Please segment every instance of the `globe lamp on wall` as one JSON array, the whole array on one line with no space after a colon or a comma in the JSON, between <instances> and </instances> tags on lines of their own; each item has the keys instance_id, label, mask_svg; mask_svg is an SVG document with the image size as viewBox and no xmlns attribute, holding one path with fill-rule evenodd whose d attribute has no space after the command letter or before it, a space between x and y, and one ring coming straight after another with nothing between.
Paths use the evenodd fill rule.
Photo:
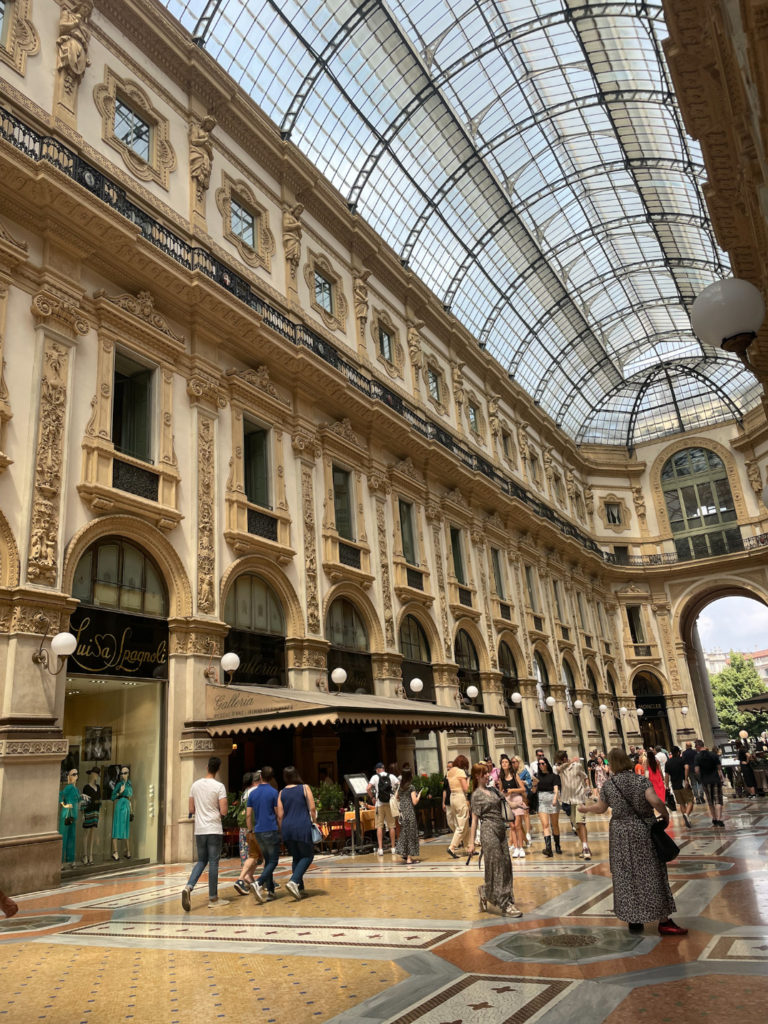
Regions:
<instances>
[{"instance_id":1,"label":"globe lamp on wall","mask_svg":"<svg viewBox=\"0 0 768 1024\"><path fill-rule=\"evenodd\" d=\"M546 705L550 708L551 708L555 705L556 701L554 697L550 696L548 696L545 701Z\"/></svg>"},{"instance_id":2,"label":"globe lamp on wall","mask_svg":"<svg viewBox=\"0 0 768 1024\"><path fill-rule=\"evenodd\" d=\"M514 704L519 706L522 702L523 699L521 694L519 692L515 692L511 694L511 699Z\"/></svg>"},{"instance_id":3,"label":"globe lamp on wall","mask_svg":"<svg viewBox=\"0 0 768 1024\"><path fill-rule=\"evenodd\" d=\"M59 632L52 637L50 643L50 652L56 660L55 669L52 665L48 650L44 649L43 645L47 637L50 621L43 613L35 617L41 625L45 627L45 632L41 640L38 650L32 654L32 659L35 664L42 665L51 675L57 675L66 662L66 658L75 651L77 644L76 636L68 632Z\"/></svg>"},{"instance_id":4,"label":"globe lamp on wall","mask_svg":"<svg viewBox=\"0 0 768 1024\"><path fill-rule=\"evenodd\" d=\"M729 352L734 352L746 363L746 352L762 325L765 315L765 305L762 294L752 283L741 279L729 278L709 284L696 298L691 308L691 326L698 339L704 344Z\"/></svg>"},{"instance_id":5,"label":"globe lamp on wall","mask_svg":"<svg viewBox=\"0 0 768 1024\"><path fill-rule=\"evenodd\" d=\"M414 693L418 693L422 692L423 688L423 681L418 678L413 678L409 683L409 689Z\"/></svg>"},{"instance_id":6,"label":"globe lamp on wall","mask_svg":"<svg viewBox=\"0 0 768 1024\"><path fill-rule=\"evenodd\" d=\"M334 685L340 690L346 681L347 679L347 674L346 670L340 667L337 667L332 670L330 678Z\"/></svg>"},{"instance_id":7,"label":"globe lamp on wall","mask_svg":"<svg viewBox=\"0 0 768 1024\"><path fill-rule=\"evenodd\" d=\"M478 697L479 692L478 688L473 685L467 686L466 693L467 697L471 700L473 700Z\"/></svg>"}]
</instances>

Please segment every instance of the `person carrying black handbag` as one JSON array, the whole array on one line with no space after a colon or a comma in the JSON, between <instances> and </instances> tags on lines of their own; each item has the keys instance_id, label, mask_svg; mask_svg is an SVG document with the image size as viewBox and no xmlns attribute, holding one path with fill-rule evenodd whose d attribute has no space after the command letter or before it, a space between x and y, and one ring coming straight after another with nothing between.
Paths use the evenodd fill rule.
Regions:
<instances>
[{"instance_id":1,"label":"person carrying black handbag","mask_svg":"<svg viewBox=\"0 0 768 1024\"><path fill-rule=\"evenodd\" d=\"M602 787L597 803L580 805L579 810L584 813L605 813L610 807L612 814L609 831L609 854L614 893L614 914L627 923L631 933L643 932L645 923L657 921L660 935L686 935L688 930L677 925L669 916L677 908L668 881L666 860L658 853L654 833L659 833L658 842L673 842L664 830L669 823L669 811L645 778L634 774L634 765L623 749L614 747L607 757L613 774ZM653 812L659 815L658 823Z\"/></svg>"}]
</instances>

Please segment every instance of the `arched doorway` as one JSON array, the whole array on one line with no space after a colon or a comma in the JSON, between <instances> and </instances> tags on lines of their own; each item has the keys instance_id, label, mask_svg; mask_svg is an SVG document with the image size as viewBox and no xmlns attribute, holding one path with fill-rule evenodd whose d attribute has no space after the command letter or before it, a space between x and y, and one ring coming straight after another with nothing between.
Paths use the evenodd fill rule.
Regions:
<instances>
[{"instance_id":1,"label":"arched doorway","mask_svg":"<svg viewBox=\"0 0 768 1024\"><path fill-rule=\"evenodd\" d=\"M241 660L236 677L237 683L273 687L286 686L285 663L285 620L281 604L271 587L259 575L244 573L235 579L227 594L224 611L224 621L231 627L225 642L225 649L237 652Z\"/></svg>"},{"instance_id":2,"label":"arched doorway","mask_svg":"<svg viewBox=\"0 0 768 1024\"><path fill-rule=\"evenodd\" d=\"M373 694L374 688L368 634L361 616L352 602L343 597L337 597L329 607L326 620L326 637L330 644L327 657L329 688L332 692L363 693ZM346 671L346 680L341 684L332 683L332 673L337 667Z\"/></svg>"},{"instance_id":3,"label":"arched doorway","mask_svg":"<svg viewBox=\"0 0 768 1024\"><path fill-rule=\"evenodd\" d=\"M499 669L502 675L502 690L504 703L510 724L514 729L520 749L514 751L523 758L525 764L529 764L530 758L522 701L515 703L512 699L512 695L518 691L518 670L513 654L508 644L503 641L499 643L498 656Z\"/></svg>"},{"instance_id":4,"label":"arched doorway","mask_svg":"<svg viewBox=\"0 0 768 1024\"><path fill-rule=\"evenodd\" d=\"M547 698L551 697L551 692L549 676L544 660L539 652L534 651L534 670L539 708L542 714L542 721L546 735L549 741L550 748L549 752L551 761L559 747L554 714L554 705L547 705Z\"/></svg>"},{"instance_id":5,"label":"arched doorway","mask_svg":"<svg viewBox=\"0 0 768 1024\"><path fill-rule=\"evenodd\" d=\"M642 734L644 746L661 746L667 750L671 750L672 740L667 711L666 699L661 681L650 671L642 671L635 676L632 684L636 710L644 712L638 718L639 729Z\"/></svg>"},{"instance_id":6,"label":"arched doorway","mask_svg":"<svg viewBox=\"0 0 768 1024\"><path fill-rule=\"evenodd\" d=\"M78 767L80 787L86 783L98 789L101 800L97 826L93 830L77 829L77 844L83 844L89 831L88 846L76 851L77 861L88 855L95 862L112 863L112 825L116 805L111 796L126 778L130 782L132 819L127 824L128 838L117 848L120 858L129 853L133 862L158 859L160 837L161 805L165 757L163 731L168 670L168 588L156 563L142 548L122 537L105 536L87 548L74 569L72 595L81 602L71 617L70 629L77 639L76 651L68 658L63 729L70 745L64 768Z\"/></svg>"}]
</instances>

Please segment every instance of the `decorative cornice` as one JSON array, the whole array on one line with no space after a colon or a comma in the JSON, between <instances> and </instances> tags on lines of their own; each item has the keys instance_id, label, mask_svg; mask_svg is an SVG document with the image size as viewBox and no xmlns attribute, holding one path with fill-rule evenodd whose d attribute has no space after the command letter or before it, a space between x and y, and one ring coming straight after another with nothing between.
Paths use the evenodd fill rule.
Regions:
<instances>
[{"instance_id":1,"label":"decorative cornice","mask_svg":"<svg viewBox=\"0 0 768 1024\"><path fill-rule=\"evenodd\" d=\"M73 338L79 335L86 335L90 329L90 325L87 319L80 309L67 297L46 290L40 292L32 298L31 311L37 325L52 322L63 329Z\"/></svg>"},{"instance_id":2,"label":"decorative cornice","mask_svg":"<svg viewBox=\"0 0 768 1024\"><path fill-rule=\"evenodd\" d=\"M135 296L126 293L119 295L111 296L102 290L94 294L95 299L104 298L115 306L163 334L173 341L183 345L184 339L174 334L165 317L155 309L153 295L148 291L141 291Z\"/></svg>"}]
</instances>

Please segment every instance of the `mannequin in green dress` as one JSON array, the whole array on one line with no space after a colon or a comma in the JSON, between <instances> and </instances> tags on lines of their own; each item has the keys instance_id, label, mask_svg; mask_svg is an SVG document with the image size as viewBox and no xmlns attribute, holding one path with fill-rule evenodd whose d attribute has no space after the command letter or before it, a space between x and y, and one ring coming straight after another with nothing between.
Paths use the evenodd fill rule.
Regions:
<instances>
[{"instance_id":1,"label":"mannequin in green dress","mask_svg":"<svg viewBox=\"0 0 768 1024\"><path fill-rule=\"evenodd\" d=\"M125 855L126 860L131 858L130 839L130 821L132 810L131 799L133 795L132 785L129 778L130 768L124 764L120 769L119 777L112 793L113 809L112 834L112 860L119 861L118 840L125 840Z\"/></svg>"},{"instance_id":2,"label":"mannequin in green dress","mask_svg":"<svg viewBox=\"0 0 768 1024\"><path fill-rule=\"evenodd\" d=\"M62 862L74 867L75 858L76 824L81 796L77 786L77 782L79 774L77 769L73 769L68 772L66 786L59 792L59 811L58 830L63 837L62 850ZM66 823L67 818L71 818L71 823Z\"/></svg>"}]
</instances>

